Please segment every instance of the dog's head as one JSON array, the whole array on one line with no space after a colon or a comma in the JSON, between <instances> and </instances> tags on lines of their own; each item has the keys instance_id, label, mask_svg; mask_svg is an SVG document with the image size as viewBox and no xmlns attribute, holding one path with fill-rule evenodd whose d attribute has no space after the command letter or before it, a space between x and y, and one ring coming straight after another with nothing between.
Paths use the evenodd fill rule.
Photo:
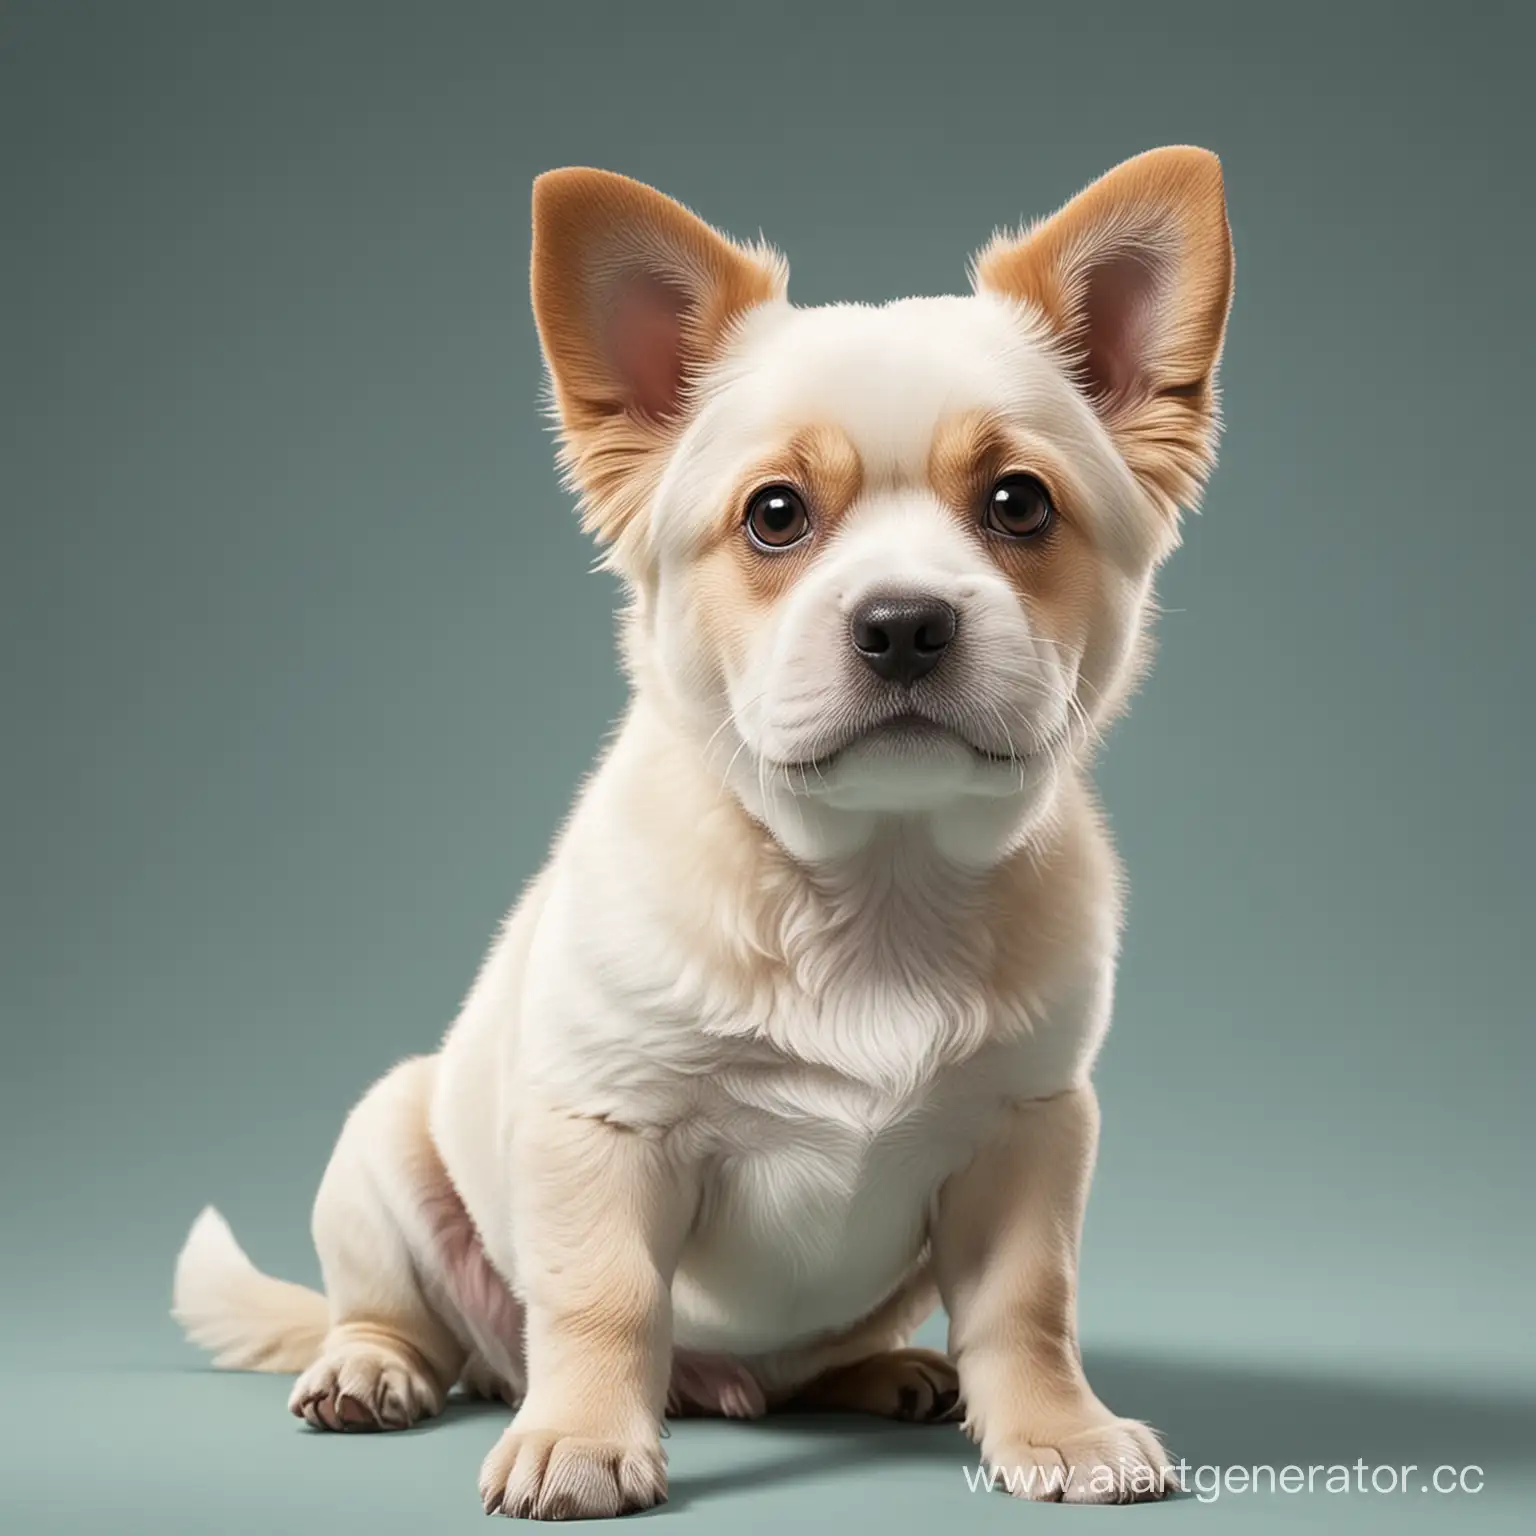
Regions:
<instances>
[{"instance_id":1,"label":"dog's head","mask_svg":"<svg viewBox=\"0 0 1536 1536\"><path fill-rule=\"evenodd\" d=\"M638 686L686 732L747 807L798 852L813 855L864 835L881 816L927 816L961 855L986 859L1045 811L1062 766L1083 751L1135 682L1154 569L1178 541L1178 510L1196 497L1212 459L1216 429L1215 376L1230 297L1232 261L1219 164L1207 151L1174 147L1133 158L1032 229L995 238L974 260L972 295L802 309L786 300L787 267L771 249L734 244L662 194L620 176L581 168L551 172L534 185L533 302L562 431L563 458L592 529L633 592L625 643Z\"/></svg>"}]
</instances>

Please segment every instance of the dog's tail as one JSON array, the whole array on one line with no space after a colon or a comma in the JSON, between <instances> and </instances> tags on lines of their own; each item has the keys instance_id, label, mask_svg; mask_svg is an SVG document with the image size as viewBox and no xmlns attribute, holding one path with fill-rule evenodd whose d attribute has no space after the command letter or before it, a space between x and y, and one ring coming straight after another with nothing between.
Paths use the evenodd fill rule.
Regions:
<instances>
[{"instance_id":1,"label":"dog's tail","mask_svg":"<svg viewBox=\"0 0 1536 1536\"><path fill-rule=\"evenodd\" d=\"M260 1273L242 1249L222 1216L210 1205L196 1218L176 1263L172 1313L192 1342L214 1353L214 1364L217 1368L290 1374L302 1371L318 1357L328 1325L328 1304L322 1293Z\"/></svg>"}]
</instances>

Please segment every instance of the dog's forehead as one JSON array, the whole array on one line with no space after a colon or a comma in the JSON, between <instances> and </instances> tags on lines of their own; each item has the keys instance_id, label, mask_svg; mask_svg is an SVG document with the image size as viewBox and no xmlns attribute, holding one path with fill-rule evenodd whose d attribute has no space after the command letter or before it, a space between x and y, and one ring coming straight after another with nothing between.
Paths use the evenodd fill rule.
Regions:
<instances>
[{"instance_id":1,"label":"dog's forehead","mask_svg":"<svg viewBox=\"0 0 1536 1536\"><path fill-rule=\"evenodd\" d=\"M784 303L765 306L747 317L726 357L704 384L700 406L669 464L656 498L654 526L662 548L673 542L684 552L719 518L727 500L760 468L782 462L784 446L808 431L829 428L853 451L862 484L922 488L930 485L933 449L943 426L983 414L1047 444L1071 466L1084 492L1084 508L1110 548L1133 562L1143 559L1159 537L1143 513L1133 481L1093 410L1073 384L1068 365L1053 345L1043 321L1010 301L984 292L975 295L907 299L880 306L844 305L800 309Z\"/></svg>"},{"instance_id":2,"label":"dog's forehead","mask_svg":"<svg viewBox=\"0 0 1536 1536\"><path fill-rule=\"evenodd\" d=\"M985 296L906 299L881 306L843 305L801 309L780 306L753 317L716 382L712 402L716 429L734 436L768 436L812 423L835 425L847 435L868 472L921 476L938 425L955 415L982 410L1012 417L1032 403L1036 411L1051 397L1059 373L1034 329L1014 306Z\"/></svg>"}]
</instances>

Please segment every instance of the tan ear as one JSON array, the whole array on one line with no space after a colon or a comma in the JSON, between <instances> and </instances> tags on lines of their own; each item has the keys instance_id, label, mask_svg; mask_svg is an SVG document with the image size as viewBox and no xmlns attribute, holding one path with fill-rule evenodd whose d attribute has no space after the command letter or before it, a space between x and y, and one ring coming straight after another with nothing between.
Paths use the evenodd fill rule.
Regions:
<instances>
[{"instance_id":1,"label":"tan ear","mask_svg":"<svg viewBox=\"0 0 1536 1536\"><path fill-rule=\"evenodd\" d=\"M974 262L976 286L1020 300L1041 314L1075 364L1079 381L1110 429L1134 473L1170 508L1193 504L1212 464L1218 427L1216 374L1232 292L1233 260L1220 165L1215 155L1196 147L1151 150L1116 167L1053 215L1019 235L998 235Z\"/></svg>"},{"instance_id":2,"label":"tan ear","mask_svg":"<svg viewBox=\"0 0 1536 1536\"><path fill-rule=\"evenodd\" d=\"M570 168L545 173L533 183L532 305L562 427L562 459L583 497L585 525L606 543L629 531L653 491L668 449L690 411L692 385L728 341L733 327L746 310L784 296L788 272L781 258L766 248L747 249L732 242L673 200L628 177L592 169Z\"/></svg>"}]
</instances>

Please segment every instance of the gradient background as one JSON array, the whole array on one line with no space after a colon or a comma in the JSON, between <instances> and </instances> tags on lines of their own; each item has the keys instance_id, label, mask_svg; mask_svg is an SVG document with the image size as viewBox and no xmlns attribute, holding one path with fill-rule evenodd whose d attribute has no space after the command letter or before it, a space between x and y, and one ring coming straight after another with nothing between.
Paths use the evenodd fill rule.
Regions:
<instances>
[{"instance_id":1,"label":"gradient background","mask_svg":"<svg viewBox=\"0 0 1536 1536\"><path fill-rule=\"evenodd\" d=\"M483 1530L473 1480L501 1414L464 1408L416 1436L331 1441L285 1417L286 1381L209 1375L166 1317L171 1260L198 1206L216 1200L261 1265L312 1280L306 1209L344 1110L398 1056L433 1045L622 701L611 653L613 598L554 479L526 292L529 180L548 166L590 162L648 179L742 236L764 230L790 254L800 303L961 289L966 257L998 223L1050 209L1120 158L1164 141L1208 144L1225 158L1239 269L1225 373L1228 433L1207 506L1166 578L1160 667L1108 752L1101 777L1135 892L1117 1026L1101 1068L1107 1130L1084 1256L1083 1335L1099 1389L1196 1463L1478 1463L1480 1497L1255 1495L1071 1515L967 1494L959 1435L882 1426L683 1425L672 1437L673 1526L944 1528L1522 1529L1536 1496L1532 1183L1532 561L1532 28L1514 5L1278 5L288 5L252 4L32 4L0 7L0 956L0 1371L0 1522L13 1531Z\"/></svg>"}]
</instances>

